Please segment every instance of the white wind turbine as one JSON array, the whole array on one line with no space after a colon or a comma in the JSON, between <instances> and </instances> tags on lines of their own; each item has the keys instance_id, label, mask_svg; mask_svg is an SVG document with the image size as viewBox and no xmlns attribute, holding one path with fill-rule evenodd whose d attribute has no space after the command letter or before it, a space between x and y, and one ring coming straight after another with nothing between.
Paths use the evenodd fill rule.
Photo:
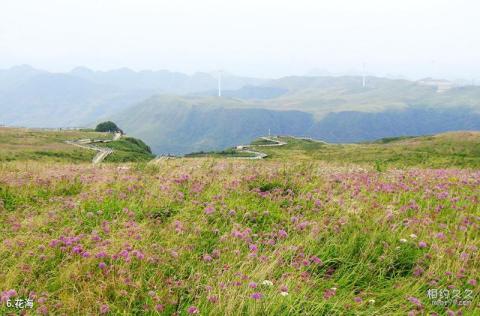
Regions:
<instances>
[{"instance_id":1,"label":"white wind turbine","mask_svg":"<svg viewBox=\"0 0 480 316\"><path fill-rule=\"evenodd\" d=\"M218 97L221 97L222 89L222 70L219 70L218 73Z\"/></svg>"}]
</instances>

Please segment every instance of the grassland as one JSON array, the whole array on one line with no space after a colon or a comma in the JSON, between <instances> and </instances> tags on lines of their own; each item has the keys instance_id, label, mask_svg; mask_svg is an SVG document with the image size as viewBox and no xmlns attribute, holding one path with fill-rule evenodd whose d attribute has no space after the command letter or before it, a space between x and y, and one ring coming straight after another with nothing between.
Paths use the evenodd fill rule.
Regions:
<instances>
[{"instance_id":1,"label":"grassland","mask_svg":"<svg viewBox=\"0 0 480 316\"><path fill-rule=\"evenodd\" d=\"M68 315L106 314L113 315L199 314L204 315L407 315L444 314L449 311L474 316L479 306L478 283L479 267L479 220L480 172L467 170L415 169L379 171L357 167L337 167L321 162L246 161L222 159L177 159L162 161L155 165L139 164L120 169L113 163L95 167L88 164L66 165L3 163L0 170L1 206L0 282L2 300L31 297L34 301L34 311L39 314ZM436 305L428 295L433 290L457 290L468 303L467 307L452 303L446 307ZM0 312L15 312L2 304Z\"/></svg>"},{"instance_id":2,"label":"grassland","mask_svg":"<svg viewBox=\"0 0 480 316\"><path fill-rule=\"evenodd\" d=\"M252 147L269 155L267 159L280 160L316 160L343 165L354 164L365 166L374 166L379 169L408 167L443 168L453 167L462 168L480 168L480 132L452 132L432 136L406 137L383 139L373 143L353 144L326 144L318 142L287 137L279 137L279 139L287 143L287 145L278 147ZM252 144L256 144L255 140Z\"/></svg>"},{"instance_id":3,"label":"grassland","mask_svg":"<svg viewBox=\"0 0 480 316\"><path fill-rule=\"evenodd\" d=\"M26 314L41 315L432 315L478 315L480 300L478 281L480 273L480 170L477 166L478 133L450 133L430 137L390 139L368 144L336 145L286 138L287 145L275 147L257 147L271 156L263 160L228 159L223 156L158 160L153 163L107 163L94 166L88 161L52 163L52 158L0 160L0 314L17 314L23 311L9 305L19 300L31 299L34 307L23 309ZM47 133L41 139L24 131L15 147L16 138L3 136L9 146L0 146L2 152L28 153L34 147L63 144L49 139L63 140L66 136ZM123 138L121 142L103 144L119 151L134 152L146 145ZM424 160L417 159L415 152L434 152ZM84 138L85 134L72 134L72 139ZM63 146L60 151L76 149Z\"/></svg>"},{"instance_id":4,"label":"grassland","mask_svg":"<svg viewBox=\"0 0 480 316\"><path fill-rule=\"evenodd\" d=\"M98 145L110 148L115 151L105 159L105 162L133 162L148 161L156 157L152 153L150 147L140 140L135 138L129 137L124 137L119 140Z\"/></svg>"},{"instance_id":5,"label":"grassland","mask_svg":"<svg viewBox=\"0 0 480 316\"><path fill-rule=\"evenodd\" d=\"M199 158L203 157L222 158L238 158L253 157L256 155L255 154L247 152L243 152L238 150L234 148L230 148L221 151L199 152L190 153L185 155L186 158Z\"/></svg>"},{"instance_id":6,"label":"grassland","mask_svg":"<svg viewBox=\"0 0 480 316\"><path fill-rule=\"evenodd\" d=\"M0 127L0 161L24 161L29 160L36 161L67 162L82 162L91 161L96 152L80 148L64 143L65 140L75 140L87 138L106 139L111 139L111 136L105 133L96 133L88 131L61 131L33 129L9 128Z\"/></svg>"},{"instance_id":7,"label":"grassland","mask_svg":"<svg viewBox=\"0 0 480 316\"><path fill-rule=\"evenodd\" d=\"M112 135L108 133L100 133L89 130L57 130L35 129L9 128L0 127L0 162L11 161L37 161L57 163L66 163L91 162L96 152L92 150L76 147L65 143L66 140L74 141L82 139L108 140L112 139ZM106 143L96 143L96 146L101 146L110 147L116 151L104 161L111 162L145 161L154 158L149 149L142 141L132 138L127 137L117 141Z\"/></svg>"}]
</instances>

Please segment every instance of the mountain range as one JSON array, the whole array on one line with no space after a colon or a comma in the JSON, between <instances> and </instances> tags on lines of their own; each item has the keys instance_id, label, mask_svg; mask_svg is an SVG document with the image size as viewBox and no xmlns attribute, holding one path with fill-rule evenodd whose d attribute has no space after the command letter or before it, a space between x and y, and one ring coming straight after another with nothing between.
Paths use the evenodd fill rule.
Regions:
<instances>
[{"instance_id":1,"label":"mountain range","mask_svg":"<svg viewBox=\"0 0 480 316\"><path fill-rule=\"evenodd\" d=\"M480 130L480 86L455 86L447 81L431 79L416 81L368 76L363 86L363 78L359 76L293 76L270 80L236 76L229 74L222 74L222 97L217 96L217 74L199 73L189 75L167 71L133 71L125 68L111 71L94 71L82 66L66 73L53 73L35 69L29 66L18 66L5 70L0 70L0 124L23 126L47 127L94 126L97 122L108 119L113 120L128 134L144 139L157 154L168 153L181 154L194 151L220 149L249 141L254 138L269 133L283 135L308 136L332 142L357 142L395 136L433 134L453 130Z\"/></svg>"}]
</instances>

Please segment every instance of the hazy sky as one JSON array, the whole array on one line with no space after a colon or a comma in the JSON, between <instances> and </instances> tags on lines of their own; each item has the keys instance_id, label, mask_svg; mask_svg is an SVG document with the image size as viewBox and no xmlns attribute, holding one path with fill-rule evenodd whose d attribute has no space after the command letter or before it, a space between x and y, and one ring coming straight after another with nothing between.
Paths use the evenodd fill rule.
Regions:
<instances>
[{"instance_id":1,"label":"hazy sky","mask_svg":"<svg viewBox=\"0 0 480 316\"><path fill-rule=\"evenodd\" d=\"M103 70L122 67L137 69L166 69L191 73L195 71L212 71L220 68L237 74L267 77L306 73L313 69L324 69L334 72L343 72L352 69L361 69L362 62L366 63L367 71L377 74L399 74L412 77L480 78L480 2L476 0L311 0L237 0L0 0L0 69L19 64L28 64L52 71L64 71L80 65Z\"/></svg>"}]
</instances>

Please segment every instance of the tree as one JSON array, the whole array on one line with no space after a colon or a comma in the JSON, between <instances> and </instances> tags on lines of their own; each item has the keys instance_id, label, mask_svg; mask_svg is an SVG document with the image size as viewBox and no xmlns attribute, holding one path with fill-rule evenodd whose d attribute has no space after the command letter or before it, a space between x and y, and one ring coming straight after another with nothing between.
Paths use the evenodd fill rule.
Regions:
<instances>
[{"instance_id":1,"label":"tree","mask_svg":"<svg viewBox=\"0 0 480 316\"><path fill-rule=\"evenodd\" d=\"M97 125L95 129L96 132L109 132L114 133L118 132L123 134L123 132L114 122L110 121L105 121L107 122L103 122Z\"/></svg>"}]
</instances>

